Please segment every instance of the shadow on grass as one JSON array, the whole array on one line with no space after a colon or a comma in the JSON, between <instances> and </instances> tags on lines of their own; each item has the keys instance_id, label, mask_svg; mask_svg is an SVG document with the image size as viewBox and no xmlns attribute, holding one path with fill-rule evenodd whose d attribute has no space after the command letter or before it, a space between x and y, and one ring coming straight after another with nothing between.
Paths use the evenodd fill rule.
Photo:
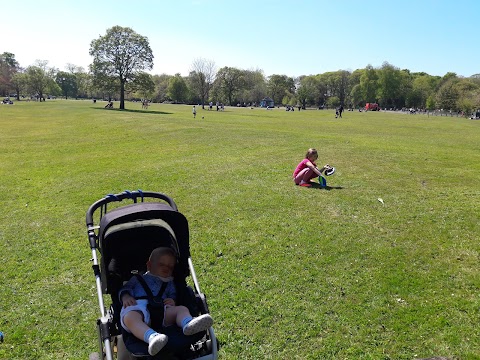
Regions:
<instances>
[{"instance_id":1,"label":"shadow on grass","mask_svg":"<svg viewBox=\"0 0 480 360\"><path fill-rule=\"evenodd\" d=\"M92 108L96 110L112 111L125 112L142 113L156 115L165 115L174 114L170 112L154 111L144 110L124 109L120 109L116 108L110 109L94 107Z\"/></svg>"},{"instance_id":2,"label":"shadow on grass","mask_svg":"<svg viewBox=\"0 0 480 360\"><path fill-rule=\"evenodd\" d=\"M310 182L311 186L305 188L311 189L326 190L328 191L333 190L340 190L344 188L340 186L323 186L318 183L314 182Z\"/></svg>"}]
</instances>

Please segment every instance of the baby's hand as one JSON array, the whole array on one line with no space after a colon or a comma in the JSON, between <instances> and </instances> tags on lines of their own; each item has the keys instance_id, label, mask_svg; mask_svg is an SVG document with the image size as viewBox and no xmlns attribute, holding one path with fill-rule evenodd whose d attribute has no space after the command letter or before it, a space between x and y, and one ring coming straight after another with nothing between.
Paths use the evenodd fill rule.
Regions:
<instances>
[{"instance_id":1,"label":"baby's hand","mask_svg":"<svg viewBox=\"0 0 480 360\"><path fill-rule=\"evenodd\" d=\"M164 301L164 305L173 306L175 306L175 302L174 300L170 298L166 298Z\"/></svg>"},{"instance_id":2,"label":"baby's hand","mask_svg":"<svg viewBox=\"0 0 480 360\"><path fill-rule=\"evenodd\" d=\"M137 304L136 299L129 294L127 293L122 296L123 307L125 308L129 306L132 306Z\"/></svg>"}]
</instances>

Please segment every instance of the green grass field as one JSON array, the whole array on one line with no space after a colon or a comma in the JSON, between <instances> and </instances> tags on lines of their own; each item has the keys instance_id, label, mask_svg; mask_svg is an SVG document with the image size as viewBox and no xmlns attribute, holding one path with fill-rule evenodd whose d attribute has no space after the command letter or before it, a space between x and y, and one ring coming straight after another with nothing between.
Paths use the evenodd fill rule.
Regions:
<instances>
[{"instance_id":1,"label":"green grass field","mask_svg":"<svg viewBox=\"0 0 480 360\"><path fill-rule=\"evenodd\" d=\"M91 204L107 194L139 189L170 194L190 223L192 256L202 289L206 293L221 347L220 359L408 359L444 356L453 359L480 359L479 276L480 122L464 119L401 114L345 112L343 119L335 119L332 111L298 111L228 108L223 112L199 110L195 121L188 106L154 104L145 112L139 104L127 103L128 111L106 110L101 102L57 100L44 103L24 102L0 106L0 198L2 206L0 220L1 269L0 328L6 339L0 346L0 359L85 359L97 349L96 321L99 312L85 226L85 212ZM337 173L329 179L330 190L294 186L290 175L309 147L319 148L319 163L335 165Z\"/></svg>"}]
</instances>

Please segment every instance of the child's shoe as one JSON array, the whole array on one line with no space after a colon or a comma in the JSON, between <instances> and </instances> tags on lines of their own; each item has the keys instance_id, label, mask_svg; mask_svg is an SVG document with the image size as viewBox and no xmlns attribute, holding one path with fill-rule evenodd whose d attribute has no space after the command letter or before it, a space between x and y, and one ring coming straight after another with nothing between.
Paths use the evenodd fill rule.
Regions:
<instances>
[{"instance_id":1,"label":"child's shoe","mask_svg":"<svg viewBox=\"0 0 480 360\"><path fill-rule=\"evenodd\" d=\"M302 180L299 185L305 187L310 187L312 186L310 182L306 182Z\"/></svg>"},{"instance_id":2,"label":"child's shoe","mask_svg":"<svg viewBox=\"0 0 480 360\"><path fill-rule=\"evenodd\" d=\"M152 356L156 355L167 343L168 341L168 337L164 334L157 333L157 334L151 336L149 340L148 347L148 353Z\"/></svg>"},{"instance_id":3,"label":"child's shoe","mask_svg":"<svg viewBox=\"0 0 480 360\"><path fill-rule=\"evenodd\" d=\"M208 329L209 328L213 325L213 321L212 317L208 314L204 314L194 318L183 327L183 333L186 335L192 335Z\"/></svg>"}]
</instances>

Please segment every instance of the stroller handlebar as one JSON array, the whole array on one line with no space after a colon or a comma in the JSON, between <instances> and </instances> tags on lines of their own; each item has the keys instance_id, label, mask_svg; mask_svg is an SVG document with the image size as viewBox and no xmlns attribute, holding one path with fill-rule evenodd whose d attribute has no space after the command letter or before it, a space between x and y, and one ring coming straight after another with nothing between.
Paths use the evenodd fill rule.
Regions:
<instances>
[{"instance_id":1,"label":"stroller handlebar","mask_svg":"<svg viewBox=\"0 0 480 360\"><path fill-rule=\"evenodd\" d=\"M171 208L175 211L178 211L177 207L173 199L166 195L162 193L156 192L140 191L142 190L130 191L127 190L123 192L118 194L110 194L92 204L87 211L86 216L86 223L87 227L93 226L93 216L96 210L101 207L105 206L109 203L114 202L120 202L126 199L131 199L136 203L139 197L143 203L145 198L153 198L162 200L168 203Z\"/></svg>"}]
</instances>

